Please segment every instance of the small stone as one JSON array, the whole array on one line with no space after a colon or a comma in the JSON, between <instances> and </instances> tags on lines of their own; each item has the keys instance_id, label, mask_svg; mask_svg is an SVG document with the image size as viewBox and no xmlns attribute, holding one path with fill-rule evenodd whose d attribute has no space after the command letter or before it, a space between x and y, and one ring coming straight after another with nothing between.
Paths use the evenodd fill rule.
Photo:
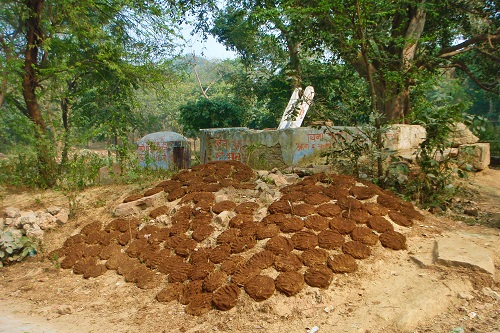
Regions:
<instances>
[{"instance_id":1,"label":"small stone","mask_svg":"<svg viewBox=\"0 0 500 333\"><path fill-rule=\"evenodd\" d=\"M62 208L55 216L57 224L62 225L67 223L69 218L69 210L65 208Z\"/></svg>"},{"instance_id":2,"label":"small stone","mask_svg":"<svg viewBox=\"0 0 500 333\"><path fill-rule=\"evenodd\" d=\"M62 305L55 311L60 315L66 315L74 313L74 310L72 306L68 305Z\"/></svg>"},{"instance_id":3,"label":"small stone","mask_svg":"<svg viewBox=\"0 0 500 333\"><path fill-rule=\"evenodd\" d=\"M52 215L57 215L62 208L57 206L51 206L46 209L46 212L51 214Z\"/></svg>"},{"instance_id":4,"label":"small stone","mask_svg":"<svg viewBox=\"0 0 500 333\"><path fill-rule=\"evenodd\" d=\"M225 227L226 227L229 225L229 221L238 214L234 213L236 212L228 211L223 211L215 217L215 222L219 225Z\"/></svg>"},{"instance_id":5,"label":"small stone","mask_svg":"<svg viewBox=\"0 0 500 333\"><path fill-rule=\"evenodd\" d=\"M464 214L471 216L477 217L478 215L479 217L479 213L478 209L472 208L474 209L466 209L464 210Z\"/></svg>"},{"instance_id":6,"label":"small stone","mask_svg":"<svg viewBox=\"0 0 500 333\"><path fill-rule=\"evenodd\" d=\"M490 288L488 287L486 287L482 289L483 294L492 298L498 301L500 301L500 294L494 291Z\"/></svg>"},{"instance_id":7,"label":"small stone","mask_svg":"<svg viewBox=\"0 0 500 333\"><path fill-rule=\"evenodd\" d=\"M473 299L474 298L470 293L464 292L459 292L458 295L459 298L464 299L469 301Z\"/></svg>"},{"instance_id":8,"label":"small stone","mask_svg":"<svg viewBox=\"0 0 500 333\"><path fill-rule=\"evenodd\" d=\"M14 207L7 207L5 210L4 215L5 217L10 218L16 218L21 216L21 213L19 209Z\"/></svg>"}]
</instances>

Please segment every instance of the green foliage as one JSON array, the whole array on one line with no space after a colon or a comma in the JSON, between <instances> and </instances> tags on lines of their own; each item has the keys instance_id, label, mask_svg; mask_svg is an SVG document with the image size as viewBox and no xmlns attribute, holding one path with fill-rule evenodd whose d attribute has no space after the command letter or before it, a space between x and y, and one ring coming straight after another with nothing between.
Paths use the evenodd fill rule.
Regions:
<instances>
[{"instance_id":1,"label":"green foliage","mask_svg":"<svg viewBox=\"0 0 500 333\"><path fill-rule=\"evenodd\" d=\"M80 190L95 184L98 179L99 173L99 169L104 166L109 165L111 161L107 158L104 158L95 153L90 151L82 150L83 151L71 155L68 161L64 166L64 167L59 184L59 187L67 190Z\"/></svg>"},{"instance_id":2,"label":"green foliage","mask_svg":"<svg viewBox=\"0 0 500 333\"><path fill-rule=\"evenodd\" d=\"M21 261L27 256L34 256L36 253L36 243L33 243L27 236L23 235L20 230L10 229L0 230L0 266L10 264Z\"/></svg>"},{"instance_id":3,"label":"green foliage","mask_svg":"<svg viewBox=\"0 0 500 333\"><path fill-rule=\"evenodd\" d=\"M23 146L11 151L7 158L0 160L0 183L16 186L23 186L35 188L36 187L44 187L44 180L41 176L39 168L37 153L31 146Z\"/></svg>"},{"instance_id":4,"label":"green foliage","mask_svg":"<svg viewBox=\"0 0 500 333\"><path fill-rule=\"evenodd\" d=\"M200 129L208 128L237 127L242 125L245 117L244 110L242 107L230 101L220 98L216 98L212 100L206 99L201 99L195 102L189 102L180 108L181 113L180 122L183 126L185 133L190 136L196 136L199 132Z\"/></svg>"},{"instance_id":5,"label":"green foliage","mask_svg":"<svg viewBox=\"0 0 500 333\"><path fill-rule=\"evenodd\" d=\"M447 205L455 194L457 189L453 182L457 176L466 177L466 172L460 168L460 161L449 153L451 146L450 136L453 129L453 124L462 120L462 111L467 108L467 102L458 97L453 93L458 86L452 81L444 81L444 85L435 84L427 95L425 100L420 103L421 108L415 111L413 115L415 124L421 124L426 130L426 139L421 143L416 155L417 168L409 170L408 181L405 187L399 186L407 197L416 200L425 207L439 207Z\"/></svg>"},{"instance_id":6,"label":"green foliage","mask_svg":"<svg viewBox=\"0 0 500 333\"><path fill-rule=\"evenodd\" d=\"M369 122L358 127L345 127L340 130L338 128L326 127L326 131L331 138L332 147L323 155L327 157L327 162L333 164L339 173L349 174L362 179L367 179L383 187L385 180L384 176L388 167L388 161L394 157L395 151L385 148L382 139L389 130L389 125L379 126L378 121L379 115L370 115Z\"/></svg>"}]
</instances>

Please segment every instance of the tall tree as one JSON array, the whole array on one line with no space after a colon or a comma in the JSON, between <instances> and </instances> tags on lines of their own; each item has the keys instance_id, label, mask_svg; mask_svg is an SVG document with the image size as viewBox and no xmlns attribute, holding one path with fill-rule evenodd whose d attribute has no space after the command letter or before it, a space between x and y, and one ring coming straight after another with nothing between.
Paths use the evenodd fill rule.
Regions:
<instances>
[{"instance_id":1,"label":"tall tree","mask_svg":"<svg viewBox=\"0 0 500 333\"><path fill-rule=\"evenodd\" d=\"M253 50L256 57L261 53L264 58L270 53L266 48L254 45L252 38L237 38L239 29L245 31L254 31L249 37L267 32L266 37L287 41L287 31L300 32L300 53L305 54L314 50L325 56L323 60L347 64L353 67L367 82L371 92L373 108L385 116L386 120L404 122L411 110L410 97L411 87L417 84L427 76L439 73L440 69L453 67L462 70L472 77L477 84L485 89L498 91L499 87L500 57L498 45L500 21L498 3L488 0L462 0L452 3L436 0L348 0L312 0L303 2L284 0L272 1L240 1L239 9L225 12L226 21L214 21L223 27L212 30L221 40L237 50ZM284 23L288 30L279 29L279 22ZM471 67L484 69L474 71Z\"/></svg>"},{"instance_id":2,"label":"tall tree","mask_svg":"<svg viewBox=\"0 0 500 333\"><path fill-rule=\"evenodd\" d=\"M2 83L0 101L7 100L9 110L13 105L34 122L38 145L39 168L47 187L54 184L55 159L50 151L54 144L47 140L53 139L53 129L47 130L46 118L50 109L40 103L49 91L60 93L50 96L60 101L61 117L65 130L69 129L69 117L72 104L93 89L100 87L108 96L108 104L115 100L116 105L132 102L123 95L131 96L131 88L139 87L140 77L151 80L154 67L172 52L175 20L180 18L182 11L192 5L190 1L180 2L181 7L162 1L133 2L118 0L104 2L67 0L28 0L24 1L6 0L0 11L0 31ZM125 119L130 107L119 110L116 106L114 112L122 112Z\"/></svg>"}]
</instances>

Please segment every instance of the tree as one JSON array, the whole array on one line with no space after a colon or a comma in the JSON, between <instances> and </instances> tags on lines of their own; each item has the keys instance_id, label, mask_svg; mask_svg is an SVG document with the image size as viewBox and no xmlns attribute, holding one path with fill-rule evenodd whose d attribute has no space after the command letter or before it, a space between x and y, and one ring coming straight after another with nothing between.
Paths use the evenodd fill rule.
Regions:
<instances>
[{"instance_id":1,"label":"tree","mask_svg":"<svg viewBox=\"0 0 500 333\"><path fill-rule=\"evenodd\" d=\"M0 99L0 106L12 111L13 106L29 118L35 126L39 169L46 186L51 186L55 184L54 128L47 126L46 119L54 109L54 101L58 100L66 140L69 136L69 117L73 104L77 105L81 114L91 114L95 111L87 106L95 106L98 110L107 109L101 116L112 114L111 128L115 122L114 134L122 120L127 119L133 104L132 91L144 82L142 78L159 80L159 71L155 69L172 50L173 23L191 2L180 2L181 6L174 6L162 1L132 2L118 0L106 2L63 0L32 0L22 1L6 0L0 11L0 31L2 81ZM102 95L91 103L81 103L92 95L92 91ZM102 124L102 119L93 118L94 123ZM66 149L63 149L63 163ZM113 106L107 108L101 105Z\"/></svg>"},{"instance_id":2,"label":"tree","mask_svg":"<svg viewBox=\"0 0 500 333\"><path fill-rule=\"evenodd\" d=\"M264 53L263 58L277 52L270 52L259 44L254 47L253 40L266 41L260 34L286 42L290 31L295 31L294 38L301 42L297 55L322 55L323 59L352 66L366 81L370 89L373 109L384 115L386 120L404 122L411 110L410 95L412 87L431 75L437 75L444 69L453 67L465 71L482 88L498 91L500 84L498 78L500 59L499 49L496 45L500 39L499 28L498 4L488 0L463 0L452 4L444 1L372 0L313 0L304 2L284 1L242 1L239 9L225 12L226 20L216 21L216 28L212 31L221 40L237 50L251 51L255 54ZM248 33L239 39L237 37L240 30ZM472 66L491 70L487 71L472 70ZM279 23L284 23L287 29L279 29Z\"/></svg>"},{"instance_id":3,"label":"tree","mask_svg":"<svg viewBox=\"0 0 500 333\"><path fill-rule=\"evenodd\" d=\"M441 1L397 1L393 2L383 1L372 2L368 1L355 1L353 6L343 1L326 1L321 3L335 9L332 14L326 13L326 6L318 10L317 16L322 25L316 28L323 33L325 45L338 52L339 56L353 66L368 82L370 75L373 79L373 86L377 109L389 119L403 121L410 111L410 88L418 82L426 72L435 72L440 68L452 66L466 69L465 65L461 66L457 57L469 51L485 49L491 49L487 39L497 40L498 20L485 2L463 1L452 5ZM480 26L472 23L478 19L491 21L491 25ZM462 43L454 45L459 37L465 39ZM341 30L340 34L331 32ZM363 58L364 51L367 59Z\"/></svg>"}]
</instances>

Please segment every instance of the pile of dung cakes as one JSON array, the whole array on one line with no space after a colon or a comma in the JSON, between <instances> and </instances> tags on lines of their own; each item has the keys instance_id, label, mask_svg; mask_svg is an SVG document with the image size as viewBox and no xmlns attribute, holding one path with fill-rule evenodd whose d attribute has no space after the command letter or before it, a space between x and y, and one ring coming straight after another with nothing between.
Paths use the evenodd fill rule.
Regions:
<instances>
[{"instance_id":1,"label":"pile of dung cakes","mask_svg":"<svg viewBox=\"0 0 500 333\"><path fill-rule=\"evenodd\" d=\"M361 260L368 258L379 242L383 247L395 250L406 249L406 237L393 229L395 225L407 227L424 218L412 205L370 183L360 181L350 176L327 174L318 174L281 189L281 197L267 207L267 215L259 219L256 213L264 205L246 198L216 201L217 192L228 187L245 190L254 188L254 173L250 168L240 162L211 162L180 173L144 193L150 195L163 191L167 202L178 201L174 210L167 205L157 207L148 214L152 221L159 217L167 218L163 225L142 222L138 219L118 218L104 225L99 222L88 223L77 235L69 237L60 249L53 251L48 257L58 256L62 268L70 269L86 278L98 276L113 269L127 281L145 289L159 289L156 299L161 302L177 301L184 305L188 314L201 315L213 309L228 310L236 306L243 291L256 301L266 300L278 292L288 296L297 295L306 285L319 288L328 288L335 274L355 273ZM222 231L216 221L219 214L230 211L233 216Z\"/></svg>"}]
</instances>

